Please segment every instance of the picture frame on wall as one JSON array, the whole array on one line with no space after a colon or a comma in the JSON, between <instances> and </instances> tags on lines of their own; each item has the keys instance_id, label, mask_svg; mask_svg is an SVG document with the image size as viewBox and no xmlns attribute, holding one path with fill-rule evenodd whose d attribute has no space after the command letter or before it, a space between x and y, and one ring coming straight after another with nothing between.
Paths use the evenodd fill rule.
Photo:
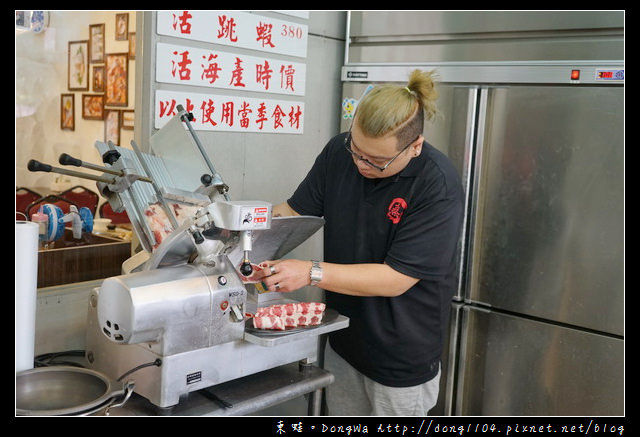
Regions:
<instances>
[{"instance_id":1,"label":"picture frame on wall","mask_svg":"<svg viewBox=\"0 0 640 437\"><path fill-rule=\"evenodd\" d=\"M105 106L128 106L128 53L114 53L106 55L105 74L106 72Z\"/></svg>"},{"instance_id":2,"label":"picture frame on wall","mask_svg":"<svg viewBox=\"0 0 640 437\"><path fill-rule=\"evenodd\" d=\"M136 33L134 32L129 32L128 41L129 39L128 49L129 55L129 59L131 60L135 60L135 49L136 37L135 39Z\"/></svg>"},{"instance_id":3,"label":"picture frame on wall","mask_svg":"<svg viewBox=\"0 0 640 437\"><path fill-rule=\"evenodd\" d=\"M29 30L30 15L30 11L18 10L15 11L16 17L16 29L25 30Z\"/></svg>"},{"instance_id":4,"label":"picture frame on wall","mask_svg":"<svg viewBox=\"0 0 640 437\"><path fill-rule=\"evenodd\" d=\"M80 41L68 41L68 90L73 91L88 91L89 87L89 52L89 40L84 40Z\"/></svg>"},{"instance_id":5,"label":"picture frame on wall","mask_svg":"<svg viewBox=\"0 0 640 437\"><path fill-rule=\"evenodd\" d=\"M119 145L120 139L120 110L112 110L108 109L105 111L104 126L104 131L105 143L112 142L116 145Z\"/></svg>"},{"instance_id":6,"label":"picture frame on wall","mask_svg":"<svg viewBox=\"0 0 640 437\"><path fill-rule=\"evenodd\" d=\"M90 63L104 63L105 53L105 23L95 24L89 26L89 37L90 59Z\"/></svg>"},{"instance_id":7,"label":"picture frame on wall","mask_svg":"<svg viewBox=\"0 0 640 437\"><path fill-rule=\"evenodd\" d=\"M93 66L92 83L92 91L96 93L103 93L105 90L105 67L101 65L102 66Z\"/></svg>"},{"instance_id":8,"label":"picture frame on wall","mask_svg":"<svg viewBox=\"0 0 640 437\"><path fill-rule=\"evenodd\" d=\"M104 95L100 94L82 94L82 118L89 120L104 120Z\"/></svg>"},{"instance_id":9,"label":"picture frame on wall","mask_svg":"<svg viewBox=\"0 0 640 437\"><path fill-rule=\"evenodd\" d=\"M123 110L121 114L121 128L125 130L133 130L134 128L134 123L135 119L134 114L134 110Z\"/></svg>"},{"instance_id":10,"label":"picture frame on wall","mask_svg":"<svg viewBox=\"0 0 640 437\"><path fill-rule=\"evenodd\" d=\"M75 131L75 94L61 94L60 107L60 126L61 130L66 130Z\"/></svg>"},{"instance_id":11,"label":"picture frame on wall","mask_svg":"<svg viewBox=\"0 0 640 437\"><path fill-rule=\"evenodd\" d=\"M128 41L128 29L129 13L122 13L120 14L116 14L115 21L115 39L119 41Z\"/></svg>"}]
</instances>

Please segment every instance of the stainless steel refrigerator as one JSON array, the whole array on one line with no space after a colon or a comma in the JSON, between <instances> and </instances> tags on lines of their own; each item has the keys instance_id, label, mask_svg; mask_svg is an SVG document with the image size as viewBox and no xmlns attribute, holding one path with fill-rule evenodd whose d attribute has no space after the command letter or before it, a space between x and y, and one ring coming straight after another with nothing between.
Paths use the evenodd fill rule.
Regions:
<instances>
[{"instance_id":1,"label":"stainless steel refrigerator","mask_svg":"<svg viewBox=\"0 0 640 437\"><path fill-rule=\"evenodd\" d=\"M451 158L462 176L466 195L465 225L459 248L459 285L452 306L440 400L433 414L512 416L624 415L624 61L606 60L581 61L545 60L386 63L346 62L342 72L344 102L358 98L368 85L384 82L405 83L413 68L434 69L440 74L440 116L425 128L425 138ZM343 130L350 124L349 111L344 111Z\"/></svg>"}]
</instances>

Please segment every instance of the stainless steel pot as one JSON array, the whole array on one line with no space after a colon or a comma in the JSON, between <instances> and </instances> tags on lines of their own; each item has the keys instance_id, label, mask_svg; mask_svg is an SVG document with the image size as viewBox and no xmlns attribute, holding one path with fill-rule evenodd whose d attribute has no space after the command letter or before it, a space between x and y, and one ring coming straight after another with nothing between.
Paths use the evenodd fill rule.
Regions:
<instances>
[{"instance_id":1,"label":"stainless steel pot","mask_svg":"<svg viewBox=\"0 0 640 437\"><path fill-rule=\"evenodd\" d=\"M92 415L103 414L107 415L110 408L119 407L125 404L133 391L134 383L113 381L97 371L71 366L49 366L25 370L16 374L16 415L25 416L36 416Z\"/></svg>"}]
</instances>

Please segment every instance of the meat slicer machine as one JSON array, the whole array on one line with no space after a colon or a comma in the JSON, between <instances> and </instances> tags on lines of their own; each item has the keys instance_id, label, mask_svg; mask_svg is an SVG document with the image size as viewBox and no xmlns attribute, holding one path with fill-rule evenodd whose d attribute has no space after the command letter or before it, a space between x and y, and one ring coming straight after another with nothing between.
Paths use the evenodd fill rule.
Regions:
<instances>
[{"instance_id":1,"label":"meat slicer machine","mask_svg":"<svg viewBox=\"0 0 640 437\"><path fill-rule=\"evenodd\" d=\"M143 249L123 263L123 275L105 279L100 287L91 291L88 306L86 356L89 367L117 380L131 373L136 392L161 409L174 406L188 393L296 361L316 362L321 335L348 327L348 318L328 309L321 325L286 331L263 332L252 328L248 315L261 306L291 302L278 292L262 292L247 279L252 270L251 263L283 257L322 227L323 219L315 217L272 217L271 204L260 201L233 201L229 199L228 187L214 168L190 124L191 116L179 105L177 114L150 138L150 153L142 153L133 140L129 149L98 141L94 144L102 156L105 168L66 157L59 162L104 171L101 177L36 163L31 171L50 171L97 180L98 188L114 210L127 212L136 235Z\"/></svg>"}]
</instances>

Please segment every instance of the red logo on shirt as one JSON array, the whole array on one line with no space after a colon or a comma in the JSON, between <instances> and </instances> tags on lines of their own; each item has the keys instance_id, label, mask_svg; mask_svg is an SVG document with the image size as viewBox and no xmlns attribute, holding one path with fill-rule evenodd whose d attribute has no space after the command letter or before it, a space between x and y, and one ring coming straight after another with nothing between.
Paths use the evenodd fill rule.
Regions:
<instances>
[{"instance_id":1,"label":"red logo on shirt","mask_svg":"<svg viewBox=\"0 0 640 437\"><path fill-rule=\"evenodd\" d=\"M391 201L388 208L387 216L394 224L398 224L404 212L407 208L407 202L402 198L396 198Z\"/></svg>"}]
</instances>

